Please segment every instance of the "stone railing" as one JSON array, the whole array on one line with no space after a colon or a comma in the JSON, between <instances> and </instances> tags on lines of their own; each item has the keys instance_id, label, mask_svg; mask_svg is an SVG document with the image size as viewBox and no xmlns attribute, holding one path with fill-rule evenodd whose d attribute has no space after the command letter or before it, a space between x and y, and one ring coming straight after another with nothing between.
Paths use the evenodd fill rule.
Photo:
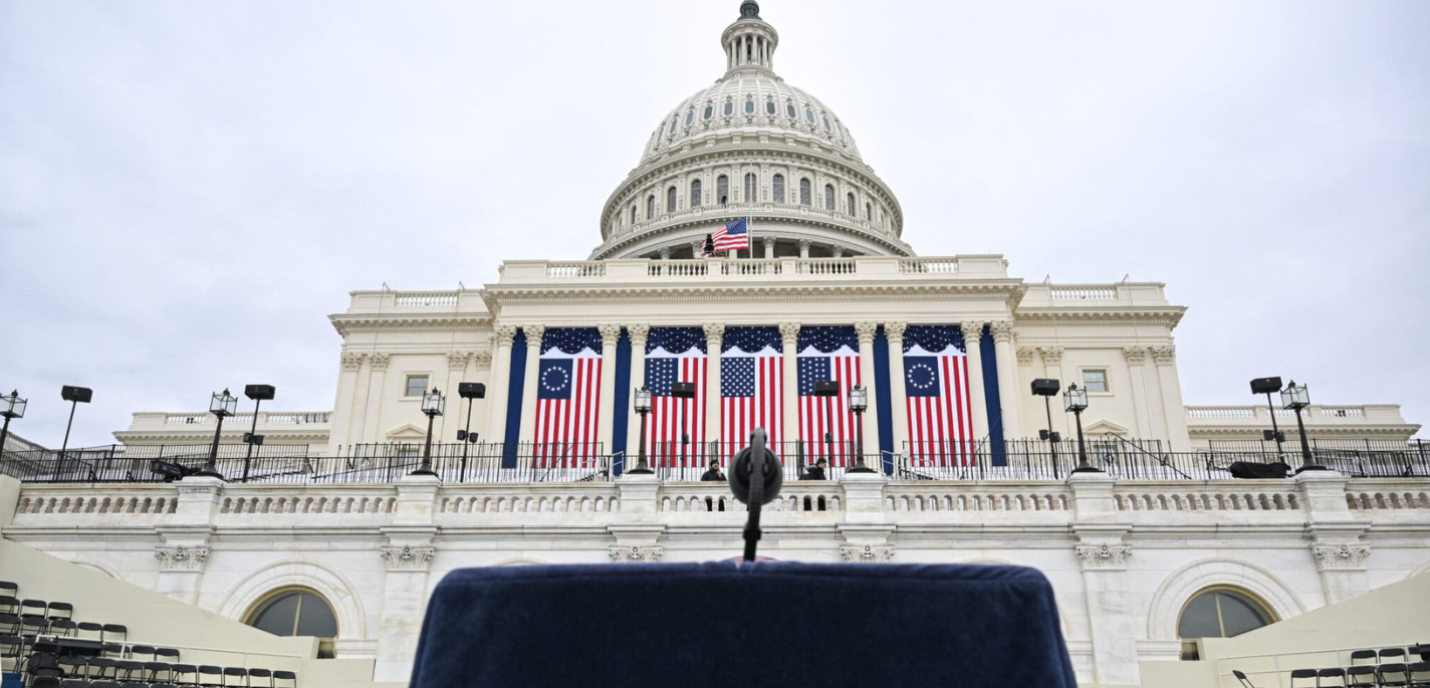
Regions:
<instances>
[{"instance_id":1,"label":"stone railing","mask_svg":"<svg viewBox=\"0 0 1430 688\"><path fill-rule=\"evenodd\" d=\"M139 431L153 429L174 429L172 426L215 425L216 417L210 413L195 412L191 413L135 413L133 419L133 424L127 431ZM258 412L258 426L260 430L275 425L291 426L296 425L327 425L331 419L331 412ZM237 413L225 419L225 428L246 431L251 427L254 413Z\"/></svg>"},{"instance_id":2,"label":"stone railing","mask_svg":"<svg viewBox=\"0 0 1430 688\"><path fill-rule=\"evenodd\" d=\"M1308 425L1405 425L1398 405L1376 405L1332 406L1312 405L1303 410L1303 418ZM1254 405L1234 405L1186 406L1185 411L1188 422L1193 425L1264 425L1269 429L1272 409L1264 404ZM1295 413L1289 409L1275 408L1278 423L1288 418L1294 427Z\"/></svg>"},{"instance_id":3,"label":"stone railing","mask_svg":"<svg viewBox=\"0 0 1430 688\"><path fill-rule=\"evenodd\" d=\"M1191 512L1226 511L1296 511L1301 509L1301 500L1295 484L1284 480L1240 481L1233 483L1203 483L1190 485L1185 482L1126 481L1118 483L1114 493L1117 509L1126 512L1180 511Z\"/></svg>"},{"instance_id":4,"label":"stone railing","mask_svg":"<svg viewBox=\"0 0 1430 688\"><path fill-rule=\"evenodd\" d=\"M748 281L750 277L781 281L805 281L813 279L894 280L925 281L933 279L975 280L1008 279L1006 262L1000 256L969 255L952 257L904 258L893 256L864 256L837 258L820 258L732 259L721 257L690 260L650 260L642 259L572 262L534 261L508 261L502 265L500 286L577 282L594 286L602 284L683 281Z\"/></svg>"},{"instance_id":5,"label":"stone railing","mask_svg":"<svg viewBox=\"0 0 1430 688\"><path fill-rule=\"evenodd\" d=\"M1073 507L1073 494L1067 485L1059 483L1013 482L995 484L960 484L913 482L915 483L892 484L885 490L884 507L887 512L1069 512Z\"/></svg>"}]
</instances>

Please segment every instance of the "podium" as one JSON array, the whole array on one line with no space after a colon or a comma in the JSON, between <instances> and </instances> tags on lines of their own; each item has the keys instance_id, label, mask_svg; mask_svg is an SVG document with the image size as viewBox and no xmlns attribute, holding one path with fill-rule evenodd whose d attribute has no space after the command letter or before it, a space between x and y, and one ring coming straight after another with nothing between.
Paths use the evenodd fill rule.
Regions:
<instances>
[{"instance_id":1,"label":"podium","mask_svg":"<svg viewBox=\"0 0 1430 688\"><path fill-rule=\"evenodd\" d=\"M862 564L832 565L764 561L740 565L734 563L577 565L466 569L451 572L439 585L428 605L410 688L549 688L579 686L634 688L765 686L795 687L948 686L1001 686L1075 688L1076 682L1061 631L1051 585L1039 571L1024 567Z\"/></svg>"}]
</instances>

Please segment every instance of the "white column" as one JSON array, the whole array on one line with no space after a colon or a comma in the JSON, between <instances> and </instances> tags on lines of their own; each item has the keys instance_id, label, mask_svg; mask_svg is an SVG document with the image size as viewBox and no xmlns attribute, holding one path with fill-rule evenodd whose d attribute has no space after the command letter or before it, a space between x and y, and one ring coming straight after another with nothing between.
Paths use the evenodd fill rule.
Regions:
<instances>
[{"instance_id":1,"label":"white column","mask_svg":"<svg viewBox=\"0 0 1430 688\"><path fill-rule=\"evenodd\" d=\"M374 443L380 441L380 429L386 373L392 354L385 352L373 352L368 355L370 367L370 376L368 394L365 412L366 419L363 436L365 442Z\"/></svg>"},{"instance_id":2,"label":"white column","mask_svg":"<svg viewBox=\"0 0 1430 688\"><path fill-rule=\"evenodd\" d=\"M1374 551L1363 539L1368 529L1365 522L1356 520L1346 501L1347 478L1337 471L1305 471L1295 477L1312 544L1311 555L1315 559L1327 606L1370 592L1370 586L1367 573L1367 560Z\"/></svg>"},{"instance_id":3,"label":"white column","mask_svg":"<svg viewBox=\"0 0 1430 688\"><path fill-rule=\"evenodd\" d=\"M906 393L906 378L904 364L903 345L907 324L902 322L885 322L884 326L889 348L889 359L891 394L891 411L894 443L893 450L897 455L902 453L908 440L908 427Z\"/></svg>"},{"instance_id":4,"label":"white column","mask_svg":"<svg viewBox=\"0 0 1430 688\"><path fill-rule=\"evenodd\" d=\"M645 351L650 327L644 324L633 324L626 327L631 341L631 361L630 380L632 391L644 386ZM628 395L628 424L626 454L627 459L625 463L626 470L633 466L640 447L640 415L635 412L633 391Z\"/></svg>"},{"instance_id":5,"label":"white column","mask_svg":"<svg viewBox=\"0 0 1430 688\"><path fill-rule=\"evenodd\" d=\"M965 340L968 359L970 397L972 406L971 411L974 429L974 440L979 443L984 443L989 434L989 420L987 416L986 395L982 366L981 345L981 336L984 323L980 321L967 321L960 324ZM987 446L985 443L978 446Z\"/></svg>"},{"instance_id":6,"label":"white column","mask_svg":"<svg viewBox=\"0 0 1430 688\"><path fill-rule=\"evenodd\" d=\"M705 438L707 442L722 437L721 428L721 351L725 326L721 323L705 323L703 326L707 342L706 419L706 427Z\"/></svg>"},{"instance_id":7,"label":"white column","mask_svg":"<svg viewBox=\"0 0 1430 688\"><path fill-rule=\"evenodd\" d=\"M526 335L527 351L520 422L519 441L523 443L532 443L535 438L535 414L537 402L540 363L539 359L543 337L546 328L542 325L524 325L523 329Z\"/></svg>"},{"instance_id":8,"label":"white column","mask_svg":"<svg viewBox=\"0 0 1430 688\"><path fill-rule=\"evenodd\" d=\"M374 677L378 681L402 681L410 677L428 597L430 568L436 553L433 541L438 531L432 520L440 481L434 476L406 476L397 482L398 496L393 525L382 529L387 541L377 552L385 564Z\"/></svg>"},{"instance_id":9,"label":"white column","mask_svg":"<svg viewBox=\"0 0 1430 688\"><path fill-rule=\"evenodd\" d=\"M498 443L505 442L505 428L510 388L509 383L513 338L517 329L510 325L497 325L494 329L493 341L495 354L493 358L490 387L489 428L486 436L488 441Z\"/></svg>"},{"instance_id":10,"label":"white column","mask_svg":"<svg viewBox=\"0 0 1430 688\"><path fill-rule=\"evenodd\" d=\"M776 239L773 237L763 237L764 257L766 259L771 259L775 258L775 247Z\"/></svg>"},{"instance_id":11,"label":"white column","mask_svg":"<svg viewBox=\"0 0 1430 688\"><path fill-rule=\"evenodd\" d=\"M1160 347L1152 347L1151 352L1156 363L1166 418L1169 440L1173 452L1191 452L1185 409L1176 368L1175 346L1169 345Z\"/></svg>"},{"instance_id":12,"label":"white column","mask_svg":"<svg viewBox=\"0 0 1430 688\"><path fill-rule=\"evenodd\" d=\"M613 444L615 380L616 360L616 348L621 330L620 325L606 324L598 327L602 340L602 369L599 393L598 422L599 441L601 442L601 450L610 454L616 453L617 449Z\"/></svg>"},{"instance_id":13,"label":"white column","mask_svg":"<svg viewBox=\"0 0 1430 688\"><path fill-rule=\"evenodd\" d=\"M1151 402L1145 374L1146 349L1140 347L1130 346L1123 348L1124 359L1128 368L1130 385L1132 390L1132 398L1137 426L1135 430L1135 437L1149 439L1157 436L1153 432L1150 420Z\"/></svg>"},{"instance_id":14,"label":"white column","mask_svg":"<svg viewBox=\"0 0 1430 688\"><path fill-rule=\"evenodd\" d=\"M661 247L659 250L659 256L661 260L671 260L671 255L672 249L669 247Z\"/></svg>"},{"instance_id":15,"label":"white column","mask_svg":"<svg viewBox=\"0 0 1430 688\"><path fill-rule=\"evenodd\" d=\"M873 349L878 323L866 322L855 324L859 344L860 358L860 374L862 386L866 389L868 406L862 417L862 427L864 446L857 449L861 454L866 455L866 461L875 461L870 467L882 473L882 462L878 455L879 442L878 427L878 412Z\"/></svg>"},{"instance_id":16,"label":"white column","mask_svg":"<svg viewBox=\"0 0 1430 688\"><path fill-rule=\"evenodd\" d=\"M1064 348L1060 346L1053 346L1040 349L1046 372L1045 378L1057 380L1062 384L1062 360L1064 352ZM1069 434L1069 426L1065 413L1060 413L1055 409L1052 415L1052 430L1058 432L1065 439L1075 439L1075 437ZM1046 403L1044 403L1044 414L1046 417ZM1055 399L1055 403L1059 401Z\"/></svg>"},{"instance_id":17,"label":"white column","mask_svg":"<svg viewBox=\"0 0 1430 688\"><path fill-rule=\"evenodd\" d=\"M797 353L798 337L801 327L799 323L780 323L779 328L782 340L783 368L783 394L782 405L784 420L782 432L784 442L791 447L796 439L800 439L799 430L799 411ZM786 460L785 465L791 467L795 465L792 460Z\"/></svg>"},{"instance_id":18,"label":"white column","mask_svg":"<svg viewBox=\"0 0 1430 688\"><path fill-rule=\"evenodd\" d=\"M328 456L335 456L350 442L349 436L356 425L355 414L358 408L358 395L360 391L359 376L364 356L355 352L343 352L341 356L341 373L336 397L328 450Z\"/></svg>"},{"instance_id":19,"label":"white column","mask_svg":"<svg viewBox=\"0 0 1430 688\"><path fill-rule=\"evenodd\" d=\"M807 239L801 239L799 242L799 257L802 259L808 259L810 251L811 241Z\"/></svg>"},{"instance_id":20,"label":"white column","mask_svg":"<svg viewBox=\"0 0 1430 688\"><path fill-rule=\"evenodd\" d=\"M831 248L832 253L832 257L837 258L842 257L844 248L840 246L835 246Z\"/></svg>"},{"instance_id":21,"label":"white column","mask_svg":"<svg viewBox=\"0 0 1430 688\"><path fill-rule=\"evenodd\" d=\"M1027 435L1037 435L1036 430L1040 424L1040 418L1031 405L1033 401L1037 400L1028 390L1031 381L1039 376L1034 364L1034 359L1038 350L1034 347L1016 347L1015 352L1018 363L1018 381L1015 391L1018 395L1016 402L1019 412L1022 434ZM1026 423L1021 420L1025 411L1029 414Z\"/></svg>"},{"instance_id":22,"label":"white column","mask_svg":"<svg viewBox=\"0 0 1430 688\"><path fill-rule=\"evenodd\" d=\"M442 392L448 403L448 408L458 413L447 413L437 418L434 431L434 443L455 441L455 436L448 433L445 425L449 418L457 427L461 427L463 407L462 401L457 392L458 385L465 380L466 367L471 354L466 351L449 351L447 355L449 362L449 369Z\"/></svg>"},{"instance_id":23,"label":"white column","mask_svg":"<svg viewBox=\"0 0 1430 688\"><path fill-rule=\"evenodd\" d=\"M996 321L990 326L995 345L995 353L998 375L998 384L1004 437L1010 439L1024 436L1019 413L1018 393L1019 383L1013 349L1014 322L1010 321Z\"/></svg>"}]
</instances>

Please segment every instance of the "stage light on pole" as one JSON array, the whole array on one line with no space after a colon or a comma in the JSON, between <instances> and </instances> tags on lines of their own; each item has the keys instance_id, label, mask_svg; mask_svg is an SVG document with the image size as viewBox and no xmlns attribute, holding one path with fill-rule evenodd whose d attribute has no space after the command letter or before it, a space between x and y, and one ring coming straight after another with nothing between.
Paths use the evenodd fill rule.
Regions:
<instances>
[{"instance_id":1,"label":"stage light on pole","mask_svg":"<svg viewBox=\"0 0 1430 688\"><path fill-rule=\"evenodd\" d=\"M0 426L0 455L3 455L3 450L8 434L8 427L12 419L23 418L27 405L27 400L19 397L17 391L13 391L7 396L0 396L0 417L4 418L3 426Z\"/></svg>"},{"instance_id":2,"label":"stage light on pole","mask_svg":"<svg viewBox=\"0 0 1430 688\"><path fill-rule=\"evenodd\" d=\"M1040 439L1050 442L1052 464L1056 471L1058 467L1057 444L1061 439L1060 434L1052 430L1052 420L1050 398L1058 394L1061 389L1060 381L1055 379L1034 379L1031 384L1031 390L1033 395L1044 397L1047 416L1048 428L1039 432Z\"/></svg>"},{"instance_id":3,"label":"stage light on pole","mask_svg":"<svg viewBox=\"0 0 1430 688\"><path fill-rule=\"evenodd\" d=\"M66 385L62 387L62 399L73 403L67 424L64 438L57 462L57 471L60 475L64 475L66 452L76 408L78 403L90 403L92 399L93 389Z\"/></svg>"},{"instance_id":4,"label":"stage light on pole","mask_svg":"<svg viewBox=\"0 0 1430 688\"><path fill-rule=\"evenodd\" d=\"M840 390L839 382L830 380L813 382L813 396L825 398L826 431L824 436L826 455L832 466L834 455L832 433L832 406L833 398L838 397Z\"/></svg>"},{"instance_id":5,"label":"stage light on pole","mask_svg":"<svg viewBox=\"0 0 1430 688\"><path fill-rule=\"evenodd\" d=\"M431 451L432 443L432 435L435 418L444 414L445 406L445 398L438 388L434 388L429 392L423 395L422 404L422 411L428 417L429 421L421 466L410 475L425 475L434 476L438 475L432 469Z\"/></svg>"},{"instance_id":6,"label":"stage light on pole","mask_svg":"<svg viewBox=\"0 0 1430 688\"><path fill-rule=\"evenodd\" d=\"M1072 473L1104 472L1090 464L1087 456L1084 436L1080 417L1082 412L1088 408L1088 401L1086 389L1080 389L1076 384L1072 384L1064 394L1065 410L1075 413L1077 426L1079 455L1079 464Z\"/></svg>"},{"instance_id":7,"label":"stage light on pole","mask_svg":"<svg viewBox=\"0 0 1430 688\"><path fill-rule=\"evenodd\" d=\"M1301 444L1303 465L1297 472L1309 470L1328 470L1325 466L1316 463L1310 448L1302 416L1302 410L1311 404L1307 385L1298 385L1293 380L1281 392L1283 407L1292 409L1296 415Z\"/></svg>"},{"instance_id":8,"label":"stage light on pole","mask_svg":"<svg viewBox=\"0 0 1430 688\"><path fill-rule=\"evenodd\" d=\"M856 436L855 465L847 472L854 473L874 473L878 471L866 464L862 420L862 414L868 410L868 393L866 388L862 386L855 386L850 389L849 396L849 408L856 416L855 432Z\"/></svg>"},{"instance_id":9,"label":"stage light on pole","mask_svg":"<svg viewBox=\"0 0 1430 688\"><path fill-rule=\"evenodd\" d=\"M1279 430L1272 395L1279 393L1282 388L1282 381L1280 377L1255 378L1251 382L1251 389L1253 394L1265 394L1267 399L1273 429L1269 431L1263 431L1263 440L1274 440L1277 444L1279 460L1284 461L1284 449L1285 433Z\"/></svg>"},{"instance_id":10,"label":"stage light on pole","mask_svg":"<svg viewBox=\"0 0 1430 688\"><path fill-rule=\"evenodd\" d=\"M472 383L464 382L459 384L458 391L461 398L468 400L468 413L466 421L466 428L457 432L457 440L463 442L463 449L462 460L459 475L459 482L464 482L468 458L468 451L469 445L476 442L477 434L470 431L470 424L474 400L485 398L485 385L481 383Z\"/></svg>"},{"instance_id":11,"label":"stage light on pole","mask_svg":"<svg viewBox=\"0 0 1430 688\"><path fill-rule=\"evenodd\" d=\"M650 389L644 386L634 391L634 409L640 416L641 421L638 442L638 459L637 466L626 473L630 474L650 474L654 472L647 465L646 442L646 429L647 417L652 409L652 393Z\"/></svg>"},{"instance_id":12,"label":"stage light on pole","mask_svg":"<svg viewBox=\"0 0 1430 688\"><path fill-rule=\"evenodd\" d=\"M203 469L194 475L224 480L223 476L217 471L216 464L224 418L235 415L237 400L226 387L221 393L214 393L211 398L211 402L209 411L217 417L217 425L209 456Z\"/></svg>"},{"instance_id":13,"label":"stage light on pole","mask_svg":"<svg viewBox=\"0 0 1430 688\"><path fill-rule=\"evenodd\" d=\"M251 384L245 386L245 396L251 400L256 401L250 431L244 434L243 441L248 447L245 458L242 480L245 484L249 479L252 457L255 445L261 446L264 441L264 437L256 433L256 427L258 420L261 402L265 400L274 400L276 393L276 388L271 385Z\"/></svg>"}]
</instances>

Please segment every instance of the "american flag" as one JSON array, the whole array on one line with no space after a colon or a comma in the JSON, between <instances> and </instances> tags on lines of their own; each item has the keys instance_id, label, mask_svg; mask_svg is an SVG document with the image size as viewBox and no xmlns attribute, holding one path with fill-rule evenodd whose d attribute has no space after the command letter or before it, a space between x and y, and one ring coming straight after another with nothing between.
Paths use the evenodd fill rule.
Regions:
<instances>
[{"instance_id":1,"label":"american flag","mask_svg":"<svg viewBox=\"0 0 1430 688\"><path fill-rule=\"evenodd\" d=\"M713 234L714 248L717 253L733 250L750 248L747 218L741 218L731 222Z\"/></svg>"},{"instance_id":2,"label":"american flag","mask_svg":"<svg viewBox=\"0 0 1430 688\"><path fill-rule=\"evenodd\" d=\"M782 343L778 329L774 327L732 327L725 331L721 357L721 425L722 461L727 463L733 454L748 445L750 433L756 428L765 428L772 445L777 448L782 440L783 408L783 372Z\"/></svg>"},{"instance_id":3,"label":"american flag","mask_svg":"<svg viewBox=\"0 0 1430 688\"><path fill-rule=\"evenodd\" d=\"M538 467L579 467L593 464L600 454L598 443L598 426L600 378L602 373L601 340L598 330L594 328L547 329L543 338L539 360L538 393L535 427L535 462Z\"/></svg>"},{"instance_id":4,"label":"american flag","mask_svg":"<svg viewBox=\"0 0 1430 688\"><path fill-rule=\"evenodd\" d=\"M695 467L703 463L706 422L705 399L707 368L705 333L702 328L652 328L648 339L645 366L645 384L652 392L652 407L646 433L647 451L655 465ZM672 385L676 382L692 382L696 384L696 395L692 400L672 397ZM683 443L683 435L688 435L689 443Z\"/></svg>"},{"instance_id":5,"label":"american flag","mask_svg":"<svg viewBox=\"0 0 1430 688\"><path fill-rule=\"evenodd\" d=\"M910 458L917 465L934 466L973 465L975 448L973 439L966 347L963 334L957 327L939 326L910 326L904 337L904 362Z\"/></svg>"},{"instance_id":6,"label":"american flag","mask_svg":"<svg viewBox=\"0 0 1430 688\"><path fill-rule=\"evenodd\" d=\"M828 458L831 466L844 466L849 458L856 437L857 416L848 410L848 396L850 388L861 384L858 342L854 327L806 327L801 328L798 341L799 424L808 464L820 457ZM814 382L834 379L839 383L840 393L837 398L814 397ZM825 443L825 432L832 434L833 447Z\"/></svg>"}]
</instances>

